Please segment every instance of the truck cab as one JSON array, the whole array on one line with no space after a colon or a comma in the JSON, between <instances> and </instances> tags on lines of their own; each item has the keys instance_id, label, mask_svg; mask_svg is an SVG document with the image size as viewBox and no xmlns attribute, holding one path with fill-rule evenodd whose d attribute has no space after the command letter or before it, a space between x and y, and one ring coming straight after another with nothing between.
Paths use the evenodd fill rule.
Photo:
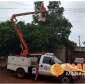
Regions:
<instances>
[{"instance_id":1,"label":"truck cab","mask_svg":"<svg viewBox=\"0 0 85 84\"><path fill-rule=\"evenodd\" d=\"M63 62L61 60L56 57L53 53L47 53L43 55L42 55L39 61L39 74L41 75L45 75L52 76L51 71L50 73L50 69L52 65L58 63L56 64L61 64ZM35 66L32 70L32 73L35 74L36 73L36 69Z\"/></svg>"}]
</instances>

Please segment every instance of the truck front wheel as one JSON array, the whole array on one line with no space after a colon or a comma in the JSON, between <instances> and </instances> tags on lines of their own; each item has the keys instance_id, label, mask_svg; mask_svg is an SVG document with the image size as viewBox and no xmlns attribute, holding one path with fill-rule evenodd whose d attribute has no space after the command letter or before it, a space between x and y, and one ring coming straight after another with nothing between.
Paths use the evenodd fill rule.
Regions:
<instances>
[{"instance_id":1,"label":"truck front wheel","mask_svg":"<svg viewBox=\"0 0 85 84\"><path fill-rule=\"evenodd\" d=\"M23 78L25 76L25 72L24 69L20 68L19 67L16 71L16 74L18 78Z\"/></svg>"}]
</instances>

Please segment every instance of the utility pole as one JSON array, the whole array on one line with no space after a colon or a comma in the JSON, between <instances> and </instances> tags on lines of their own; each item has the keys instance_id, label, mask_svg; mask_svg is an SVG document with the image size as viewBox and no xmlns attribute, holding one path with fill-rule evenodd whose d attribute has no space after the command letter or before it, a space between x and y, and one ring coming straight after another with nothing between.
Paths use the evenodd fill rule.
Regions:
<instances>
[{"instance_id":1,"label":"utility pole","mask_svg":"<svg viewBox=\"0 0 85 84\"><path fill-rule=\"evenodd\" d=\"M81 47L80 36L79 34L78 38L79 42L79 47Z\"/></svg>"}]
</instances>

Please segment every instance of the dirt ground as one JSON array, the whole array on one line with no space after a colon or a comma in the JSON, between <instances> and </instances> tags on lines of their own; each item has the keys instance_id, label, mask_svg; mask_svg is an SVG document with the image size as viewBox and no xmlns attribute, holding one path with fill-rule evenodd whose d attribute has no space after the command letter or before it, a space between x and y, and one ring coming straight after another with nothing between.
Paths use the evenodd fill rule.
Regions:
<instances>
[{"instance_id":1,"label":"dirt ground","mask_svg":"<svg viewBox=\"0 0 85 84\"><path fill-rule=\"evenodd\" d=\"M26 78L22 79L17 78L15 75L16 74L5 72L1 72L0 75L0 83L48 83L52 82L50 83L56 82L58 81L54 81L50 80L50 82L48 78L46 79L43 77L37 77L39 78L35 81L33 76L31 75L26 76Z\"/></svg>"},{"instance_id":2,"label":"dirt ground","mask_svg":"<svg viewBox=\"0 0 85 84\"><path fill-rule=\"evenodd\" d=\"M38 76L38 79L36 80L34 80L34 75L28 75L28 73L24 79L21 79L17 78L14 72L7 72L6 67L6 60L0 60L0 83L55 83L59 82L55 79L48 77L42 76Z\"/></svg>"},{"instance_id":3,"label":"dirt ground","mask_svg":"<svg viewBox=\"0 0 85 84\"><path fill-rule=\"evenodd\" d=\"M6 67L6 60L0 60L0 83L58 83L62 82L56 79L58 78L47 77L43 76L38 76L38 79L36 80L34 80L34 77L36 76L27 74L25 78L23 79L21 79L17 78L14 72L7 72ZM77 79L73 81L75 82L73 83L85 83L85 79Z\"/></svg>"}]
</instances>

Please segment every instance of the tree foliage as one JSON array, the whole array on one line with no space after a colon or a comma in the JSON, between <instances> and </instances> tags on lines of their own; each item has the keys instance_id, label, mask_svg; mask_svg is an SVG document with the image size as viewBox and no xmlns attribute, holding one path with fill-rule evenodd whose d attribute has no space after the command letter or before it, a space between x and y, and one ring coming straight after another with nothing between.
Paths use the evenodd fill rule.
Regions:
<instances>
[{"instance_id":1,"label":"tree foliage","mask_svg":"<svg viewBox=\"0 0 85 84\"><path fill-rule=\"evenodd\" d=\"M14 53L19 51L17 51L18 45L18 40L16 38L16 34L13 29L10 22L8 21L4 22L1 22L0 25L0 55L6 55L7 53L7 56L10 52ZM15 50L15 48L16 48L16 49Z\"/></svg>"},{"instance_id":2,"label":"tree foliage","mask_svg":"<svg viewBox=\"0 0 85 84\"><path fill-rule=\"evenodd\" d=\"M34 17L33 15L33 20L31 24L20 21L17 24L21 29L24 35L24 39L26 40L28 47L30 51L52 51L52 50L57 48L60 47L64 46L68 48L72 48L77 45L73 42L69 40L69 36L71 32L71 29L72 25L69 21L68 19L67 19L63 16L64 8L59 5L61 5L60 1L50 1L47 7L48 9L45 16L46 20L45 22L38 21L38 17L39 9L41 2L42 1L37 1L39 2L35 2L35 11L36 15ZM5 21L7 22L1 22L0 25L0 55L8 55L10 53L16 54L19 53L20 49L21 49L20 46L20 42L16 32L15 31L13 27L9 21Z\"/></svg>"},{"instance_id":3,"label":"tree foliage","mask_svg":"<svg viewBox=\"0 0 85 84\"><path fill-rule=\"evenodd\" d=\"M37 18L39 16L34 17L34 22L40 25L44 25L45 26L43 27L47 29L48 39L47 37L48 41L48 48L51 50L56 48L59 47L65 46L71 48L69 47L74 47L75 45L75 43L69 40L69 36L71 32L72 24L69 22L70 21L63 16L64 9L65 8L61 7L61 2L59 1L50 1L48 6L47 7L48 9L46 13L46 21L44 22L39 22ZM35 5L35 11L40 9L37 8L39 8L41 1L40 2L36 2Z\"/></svg>"}]
</instances>

